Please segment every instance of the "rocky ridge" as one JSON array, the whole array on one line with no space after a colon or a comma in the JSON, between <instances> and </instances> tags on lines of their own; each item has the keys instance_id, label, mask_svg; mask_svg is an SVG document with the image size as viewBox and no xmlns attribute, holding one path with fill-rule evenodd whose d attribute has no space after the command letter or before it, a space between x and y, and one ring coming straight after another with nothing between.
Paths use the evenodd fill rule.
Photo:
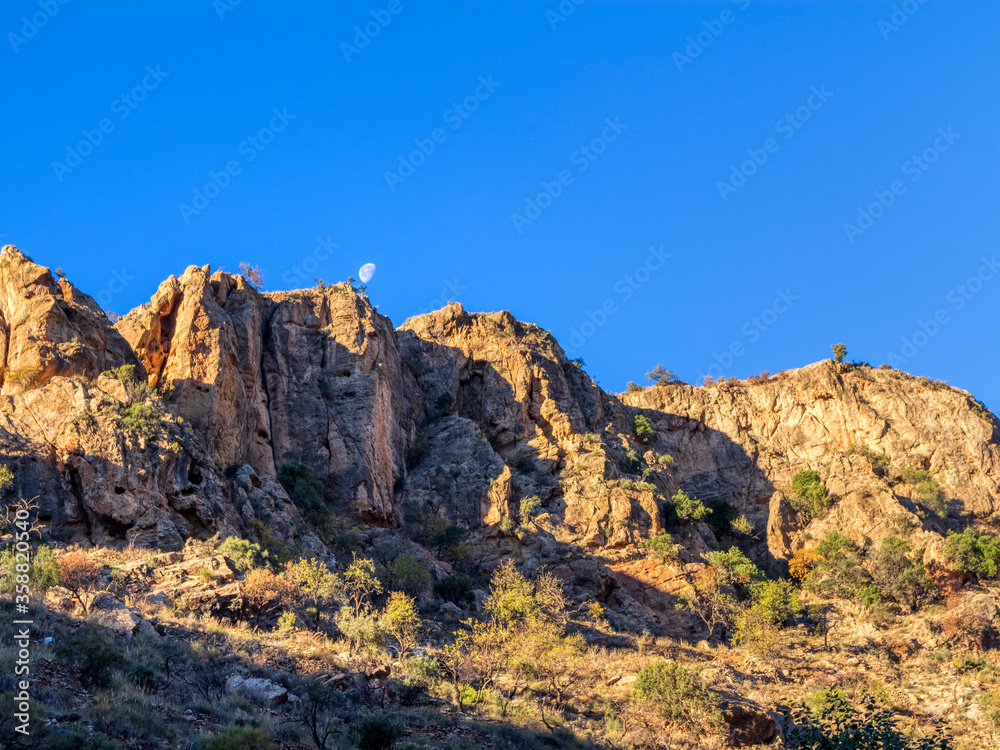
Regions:
<instances>
[{"instance_id":1,"label":"rocky ridge","mask_svg":"<svg viewBox=\"0 0 1000 750\"><path fill-rule=\"evenodd\" d=\"M406 527L407 518L439 518L467 529L486 567L511 556L530 569L557 568L573 596L603 598L633 627L675 625L670 595L684 586L701 552L726 539L725 526L702 524L683 538L678 567L647 559L640 544L668 526L662 500L682 489L751 522L756 540L751 551L759 565L776 573L806 541L833 529L877 543L903 518L916 527L928 564L939 558L942 534L972 522L994 524L1000 500L1000 425L967 393L890 370L823 362L773 376L697 387L675 382L616 395L604 392L568 358L549 332L504 313L469 313L456 303L396 327L349 284L280 293L259 292L242 277L194 266L162 283L150 301L112 324L94 300L7 245L0 255L0 460L14 468L17 495L39 498L40 514L55 536L71 542L180 550L186 539L245 533L257 519L278 536L321 553L324 548L275 476L286 462L306 466L322 486L325 505L376 527ZM788 503L792 477L804 469L820 470L836 503L812 521L799 517ZM948 512L941 520L922 513L896 474L909 466L928 470L948 492ZM157 434L144 434L122 381L106 373L128 364L157 391L147 402ZM648 416L655 434L645 443L634 432L635 415Z\"/></svg>"}]
</instances>

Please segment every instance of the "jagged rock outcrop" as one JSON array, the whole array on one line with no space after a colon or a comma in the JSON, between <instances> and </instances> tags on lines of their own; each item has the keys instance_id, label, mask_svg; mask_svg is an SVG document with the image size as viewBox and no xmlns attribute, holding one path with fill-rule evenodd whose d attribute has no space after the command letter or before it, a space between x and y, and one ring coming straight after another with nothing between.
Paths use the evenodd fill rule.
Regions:
<instances>
[{"instance_id":1,"label":"jagged rock outcrop","mask_svg":"<svg viewBox=\"0 0 1000 750\"><path fill-rule=\"evenodd\" d=\"M287 458L308 464L316 477L325 481L333 502L374 520L392 518L394 486L403 473L405 430L400 429L405 407L401 367L391 324L345 284L298 292L261 294L241 277L191 266L179 279L172 277L162 284L150 302L125 316L116 324L150 372L150 381L166 391L171 408L201 434L218 465L250 464L261 474L273 475Z\"/></svg>"},{"instance_id":2,"label":"jagged rock outcrop","mask_svg":"<svg viewBox=\"0 0 1000 750\"><path fill-rule=\"evenodd\" d=\"M306 465L323 487L323 503L340 512L382 527L406 526L408 516L432 516L465 528L484 569L509 556L529 570L559 569L574 596L616 603L616 616L644 626L678 627L675 602L709 549L732 537L727 516L745 515L752 528L742 539L759 565L774 573L806 542L833 529L873 543L905 525L917 527L912 540L930 563L941 559L942 533L972 521L995 522L1000 504L1000 424L965 392L886 369L823 362L773 376L696 387L674 382L614 395L601 390L545 330L504 313L469 313L457 304L408 320L398 330L349 284L280 293L261 293L242 277L194 266L162 283L149 302L110 325L94 301L8 246L0 255L0 459L15 469L15 493L40 497L43 517L58 537L103 544L119 541L176 550L188 539L245 531L260 520L271 533L324 554L277 478L282 464ZM792 478L805 468L819 471L835 502L812 521L799 515L790 503ZM905 468L927 469L948 493L948 511L942 520L924 512L898 474ZM680 488L717 509L704 523L678 523L666 501ZM662 565L645 558L642 541L664 530L676 534L679 560ZM130 363L157 390L139 403L123 381L100 373ZM636 416L649 418L653 435L637 435Z\"/></svg>"}]
</instances>

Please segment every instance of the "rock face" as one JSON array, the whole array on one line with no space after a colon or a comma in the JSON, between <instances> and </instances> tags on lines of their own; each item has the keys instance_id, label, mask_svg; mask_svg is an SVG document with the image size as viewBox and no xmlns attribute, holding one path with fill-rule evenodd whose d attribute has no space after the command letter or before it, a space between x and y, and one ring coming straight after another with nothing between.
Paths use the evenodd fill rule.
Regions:
<instances>
[{"instance_id":1,"label":"rock face","mask_svg":"<svg viewBox=\"0 0 1000 750\"><path fill-rule=\"evenodd\" d=\"M281 467L308 469L321 484L325 505L377 526L398 527L420 518L461 526L485 569L510 556L532 571L544 566L559 570L574 597L616 604L618 618L673 628L676 597L703 563L702 553L733 538L728 519L744 514L754 528L744 541L759 564L775 573L807 541L835 528L855 539L877 542L902 523L916 526L914 541L930 563L940 558L942 533L971 521L996 522L1000 499L1000 424L967 393L891 370L823 362L770 377L696 387L676 382L614 395L602 391L545 330L502 313L472 314L455 304L394 326L349 284L293 292L261 293L241 277L194 266L162 283L150 301L111 325L93 300L8 246L0 254L0 448L15 475L14 493L40 499L41 515L58 537L103 544L122 542L178 550L187 539L244 532L259 520L272 533L324 553L278 480ZM818 470L835 499L830 509L811 521L798 516L789 501L793 476L804 469ZM927 469L949 495L943 519L921 512L912 487L897 480L906 468ZM715 509L705 523L682 523L665 511L678 488L700 498ZM665 529L676 537L678 560L663 565L647 559L640 543ZM132 364L138 381L156 389L148 395L103 372ZM637 415L649 419L654 434L640 438L634 426Z\"/></svg>"}]
</instances>

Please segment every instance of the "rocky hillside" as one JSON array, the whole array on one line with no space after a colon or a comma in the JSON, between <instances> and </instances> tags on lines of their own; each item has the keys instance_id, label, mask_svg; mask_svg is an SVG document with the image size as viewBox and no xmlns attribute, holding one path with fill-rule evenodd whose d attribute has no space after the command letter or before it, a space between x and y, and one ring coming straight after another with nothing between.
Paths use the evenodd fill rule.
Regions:
<instances>
[{"instance_id":1,"label":"rocky hillside","mask_svg":"<svg viewBox=\"0 0 1000 750\"><path fill-rule=\"evenodd\" d=\"M798 370L693 386L668 379L613 395L599 388L546 330L501 313L468 313L457 303L394 326L359 289L343 284L282 293L261 292L243 277L196 266L163 282L148 303L114 321L74 285L7 245L0 253L0 481L6 503L33 502L42 537L30 569L39 632L51 633L37 647L40 716L59 747L278 747L389 747L405 733L411 748L600 748L816 746L809 720L790 711L808 697L817 716L844 718L845 705L866 706L864 733L886 729L886 746L942 748L949 744L893 745L904 733L930 736L945 719L969 750L1000 738L1000 607L1000 544L978 531L1000 527L1000 422L969 393L887 368L823 361ZM18 568L7 536L0 550L0 592L9 595ZM10 623L0 629L0 646L16 642Z\"/></svg>"},{"instance_id":2,"label":"rocky hillside","mask_svg":"<svg viewBox=\"0 0 1000 750\"><path fill-rule=\"evenodd\" d=\"M580 595L617 591L635 601L686 582L684 575L672 582L641 553L641 542L670 526L668 499L681 489L715 508L714 515L682 538L681 563L730 540L729 520L744 516L750 527L743 544L760 567L777 574L804 541L834 529L876 543L902 522L915 526L928 564L939 558L942 534L974 521L994 521L1000 498L1000 426L968 393L891 370L826 362L745 382L718 382L699 387L670 382L617 395L602 391L545 330L504 313L472 314L456 304L395 326L348 284L283 293L261 293L240 276L195 267L162 283L150 301L112 324L93 299L7 245L0 256L1 460L13 468L18 496L36 497L53 536L70 542L180 549L186 539L247 532L256 518L279 536L319 551L323 546L277 479L282 466L307 470L322 486L322 505L366 524L399 529L411 519L439 518L469 531L486 570L509 556L529 570L555 566ZM804 518L789 502L793 476L808 469L819 471L836 502L816 518ZM899 476L904 469L926 469L948 495L944 517L925 513ZM153 389L144 400L114 372L124 364ZM671 608L649 600L639 619L672 620ZM636 416L648 418L653 434L637 435Z\"/></svg>"}]
</instances>

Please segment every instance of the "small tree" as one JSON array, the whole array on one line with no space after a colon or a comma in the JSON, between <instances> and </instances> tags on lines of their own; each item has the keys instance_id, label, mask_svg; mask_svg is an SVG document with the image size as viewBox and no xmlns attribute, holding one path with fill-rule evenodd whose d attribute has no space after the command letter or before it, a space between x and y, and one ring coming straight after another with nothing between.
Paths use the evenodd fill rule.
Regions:
<instances>
[{"instance_id":1,"label":"small tree","mask_svg":"<svg viewBox=\"0 0 1000 750\"><path fill-rule=\"evenodd\" d=\"M674 541L670 534L664 532L653 536L643 541L643 544L648 554L664 563L677 560L678 556L678 552Z\"/></svg>"},{"instance_id":2,"label":"small tree","mask_svg":"<svg viewBox=\"0 0 1000 750\"><path fill-rule=\"evenodd\" d=\"M847 354L847 350L846 345L841 342L830 347L834 355L834 361L838 364L842 363Z\"/></svg>"},{"instance_id":3,"label":"small tree","mask_svg":"<svg viewBox=\"0 0 1000 750\"><path fill-rule=\"evenodd\" d=\"M797 472L792 481L792 497L789 502L796 511L811 519L821 514L830 505L830 497L818 471L813 470Z\"/></svg>"},{"instance_id":4,"label":"small tree","mask_svg":"<svg viewBox=\"0 0 1000 750\"><path fill-rule=\"evenodd\" d=\"M693 520L697 521L701 521L714 511L708 508L699 498L690 496L683 490L678 490L672 498L674 511L678 519L685 522Z\"/></svg>"},{"instance_id":5,"label":"small tree","mask_svg":"<svg viewBox=\"0 0 1000 750\"><path fill-rule=\"evenodd\" d=\"M655 704L659 714L671 724L684 724L704 727L708 725L718 726L722 724L722 716L718 708L718 699L699 674L673 661L665 661L644 666L639 672L635 683L633 697L639 700Z\"/></svg>"},{"instance_id":6,"label":"small tree","mask_svg":"<svg viewBox=\"0 0 1000 750\"><path fill-rule=\"evenodd\" d=\"M656 436L650 419L641 413L634 416L634 431L638 439L644 444L649 442Z\"/></svg>"},{"instance_id":7,"label":"small tree","mask_svg":"<svg viewBox=\"0 0 1000 750\"><path fill-rule=\"evenodd\" d=\"M677 380L677 376L671 371L661 364L657 364L652 370L647 373L647 380L651 381L657 386L666 384Z\"/></svg>"},{"instance_id":8,"label":"small tree","mask_svg":"<svg viewBox=\"0 0 1000 750\"><path fill-rule=\"evenodd\" d=\"M266 569L257 569L250 573L243 582L240 590L242 601L242 617L246 620L252 617L255 625L262 620L275 614L280 610L295 605L301 596L301 591L292 581L278 576Z\"/></svg>"},{"instance_id":9,"label":"small tree","mask_svg":"<svg viewBox=\"0 0 1000 750\"><path fill-rule=\"evenodd\" d=\"M994 537L967 526L962 533L950 532L945 543L945 555L955 569L970 573L982 579L995 579L1000 573L1000 547Z\"/></svg>"},{"instance_id":10,"label":"small tree","mask_svg":"<svg viewBox=\"0 0 1000 750\"><path fill-rule=\"evenodd\" d=\"M362 609L368 606L368 599L383 592L382 584L376 576L374 562L368 558L359 558L353 552L353 560L344 573L342 579L342 585L345 597L351 604L355 617L361 614Z\"/></svg>"},{"instance_id":11,"label":"small tree","mask_svg":"<svg viewBox=\"0 0 1000 750\"><path fill-rule=\"evenodd\" d=\"M338 575L332 572L326 564L320 560L304 558L294 563L290 562L286 564L285 576L299 587L307 599L307 603L318 610L320 606L330 603L336 600L339 593L342 589L342 583Z\"/></svg>"},{"instance_id":12,"label":"small tree","mask_svg":"<svg viewBox=\"0 0 1000 750\"><path fill-rule=\"evenodd\" d=\"M392 638L396 640L397 652L400 656L417 644L421 626L421 621L417 612L415 599L395 590L390 595L380 619L381 628Z\"/></svg>"},{"instance_id":13,"label":"small tree","mask_svg":"<svg viewBox=\"0 0 1000 750\"><path fill-rule=\"evenodd\" d=\"M72 553L59 558L59 579L62 586L69 590L72 596L82 606L85 616L89 611L89 597L99 585L102 579L102 571L100 566L83 553Z\"/></svg>"},{"instance_id":14,"label":"small tree","mask_svg":"<svg viewBox=\"0 0 1000 750\"><path fill-rule=\"evenodd\" d=\"M250 286L257 291L261 291L263 287L263 279L264 273L258 266L252 266L246 262L241 262L239 265L240 273Z\"/></svg>"}]
</instances>

